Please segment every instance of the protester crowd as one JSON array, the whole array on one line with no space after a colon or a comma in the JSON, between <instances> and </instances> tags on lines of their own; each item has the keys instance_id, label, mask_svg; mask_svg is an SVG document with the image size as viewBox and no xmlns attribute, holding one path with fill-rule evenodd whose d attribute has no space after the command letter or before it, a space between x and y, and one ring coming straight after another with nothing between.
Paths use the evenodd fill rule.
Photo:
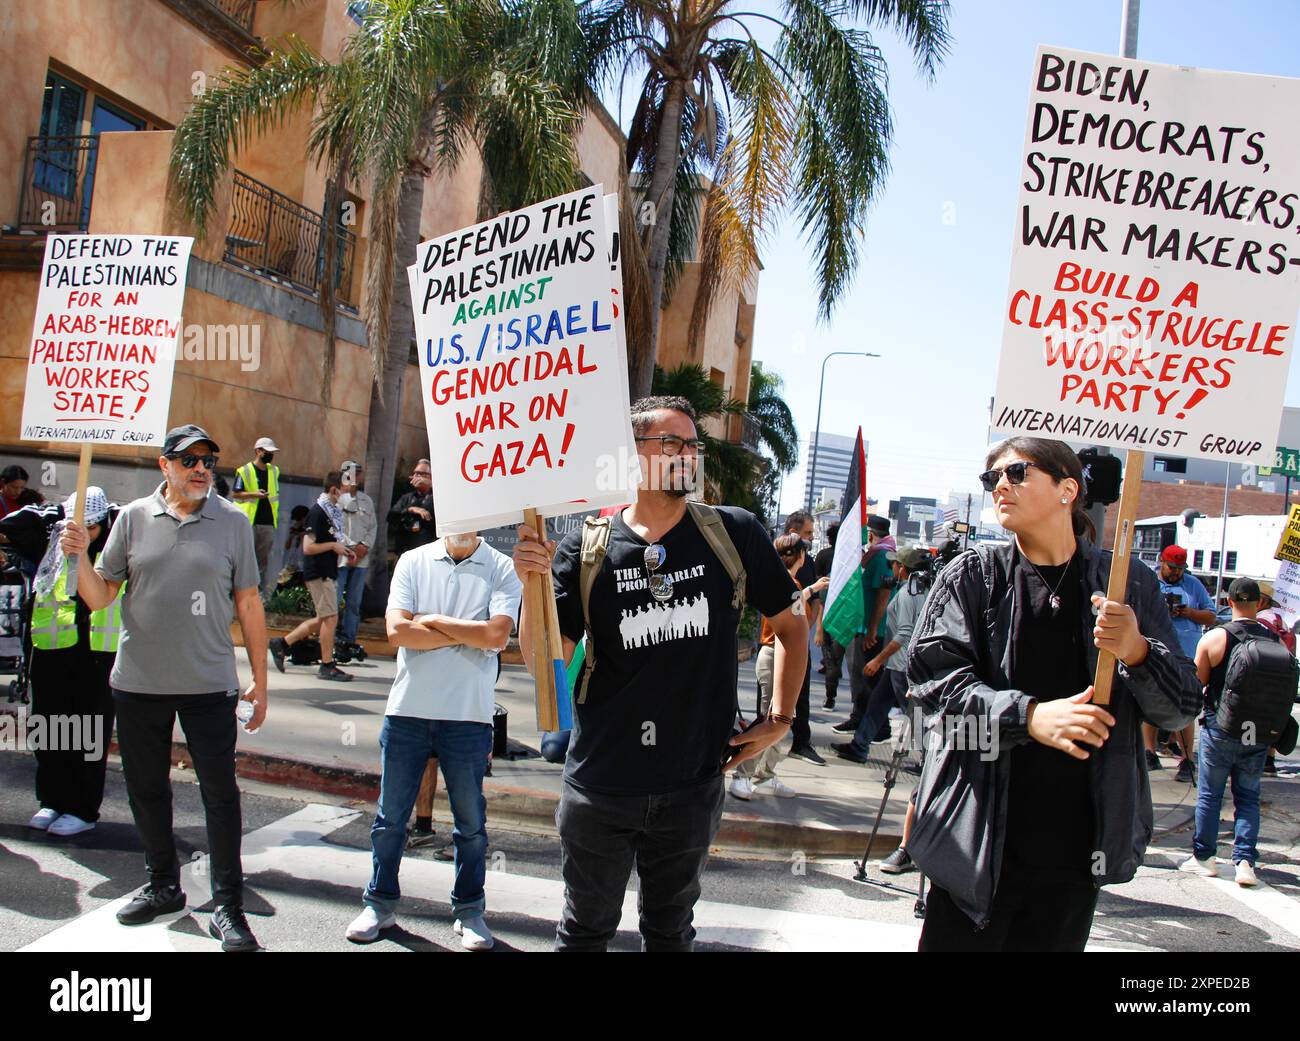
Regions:
<instances>
[{"instance_id":1,"label":"protester crowd","mask_svg":"<svg viewBox=\"0 0 1300 1041\"><path fill-rule=\"evenodd\" d=\"M704 448L688 401L659 396L631 408L643 479L635 505L605 512L556 545L521 526L511 560L471 531L437 536L430 461L420 459L384 517L393 536L385 629L398 658L379 743L383 783L371 834L374 868L347 938L368 943L397 922L402 852L432 839L431 803L440 770L452 812L453 926L468 950L488 949L485 779L501 653L514 630L531 673L531 628L542 623L522 602L529 576L551 573L565 661L578 670L557 820L565 898L554 946L563 951L604 950L616 932L631 870L638 871L643 949L691 950L700 880L727 798L799 798L779 769L786 757L824 767L811 735L812 646L821 647L825 710L835 711L844 679L850 700L829 753L862 764L899 715L940 740L911 736L921 762L900 847L879 865L887 874L919 869L931 882L921 950L1081 949L1087 941L1100 887L1132 879L1153 829L1148 780L1164 740L1178 751L1177 779L1197 784L1196 827L1185 871L1215 875L1221 797L1231 784L1236 822L1231 857L1239 885L1255 885L1260 783L1276 748L1294 747L1295 643L1265 584L1238 578L1228 591L1233 621L1217 626L1212 603L1178 545L1162 550L1158 573L1134 563L1123 603L1105 598L1111 555L1094 544L1080 459L1063 443L1019 436L992 447L981 478L1010 542L963 551L896 542L886 517L868 516L861 552L849 555L863 596L854 633L837 643L825 614L840 527L815 556L813 517L796 511L774 539L748 511L696 502ZM349 682L334 656L355 643L380 516L355 459L324 475L316 502L291 511L280 575L269 571L282 495L275 440L259 437L224 498L214 493L219 448L205 430L189 424L167 432L156 491L121 507L90 486L80 524L73 503L43 504L20 466L0 470L0 536L32 586L29 667L33 714L80 714L116 736L149 881L116 917L129 926L186 908L171 825L170 740L179 719L204 794L214 907L209 929L227 951L258 947L242 908L241 815L234 761L238 722L255 731L268 715L267 662L317 661L321 681ZM105 787L105 759L53 749L37 753L35 828L62 837L94 829ZM304 584L314 613L286 635L267 640L264 605L276 588ZM754 705L737 704L738 632L747 607L760 614ZM254 679L240 692L229 627L237 617ZM1110 700L1098 704L1093 683L1102 651L1118 662ZM995 737L991 745L953 737L974 732Z\"/></svg>"}]
</instances>

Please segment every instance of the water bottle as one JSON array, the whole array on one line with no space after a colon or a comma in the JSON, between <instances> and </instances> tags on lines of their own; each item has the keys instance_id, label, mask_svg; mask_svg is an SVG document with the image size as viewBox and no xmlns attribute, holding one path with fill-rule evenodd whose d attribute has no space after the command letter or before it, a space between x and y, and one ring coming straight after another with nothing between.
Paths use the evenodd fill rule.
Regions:
<instances>
[{"instance_id":1,"label":"water bottle","mask_svg":"<svg viewBox=\"0 0 1300 1041\"><path fill-rule=\"evenodd\" d=\"M253 717L255 710L254 704L250 701L241 698L237 703L236 712L237 719L246 731L251 733L254 731L249 731L247 725Z\"/></svg>"}]
</instances>

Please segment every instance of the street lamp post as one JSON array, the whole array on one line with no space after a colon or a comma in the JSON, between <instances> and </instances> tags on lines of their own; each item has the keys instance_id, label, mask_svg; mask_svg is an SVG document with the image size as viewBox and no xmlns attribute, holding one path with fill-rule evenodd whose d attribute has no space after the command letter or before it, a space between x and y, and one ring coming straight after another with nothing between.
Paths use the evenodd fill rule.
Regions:
<instances>
[{"instance_id":1,"label":"street lamp post","mask_svg":"<svg viewBox=\"0 0 1300 1041\"><path fill-rule=\"evenodd\" d=\"M816 424L813 442L813 451L808 479L808 490L806 507L807 513L812 514L814 489L813 485L816 475L816 466L819 443L820 423L824 388L825 366L830 357L841 355L848 355L872 358L879 358L879 354L864 352L838 351L826 354L821 365L821 377L819 385L819 395Z\"/></svg>"}]
</instances>

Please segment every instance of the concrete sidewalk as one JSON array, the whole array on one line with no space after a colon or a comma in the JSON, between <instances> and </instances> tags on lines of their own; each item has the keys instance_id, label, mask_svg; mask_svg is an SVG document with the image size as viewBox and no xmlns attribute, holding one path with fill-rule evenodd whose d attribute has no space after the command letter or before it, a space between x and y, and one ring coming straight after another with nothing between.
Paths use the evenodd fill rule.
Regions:
<instances>
[{"instance_id":1,"label":"concrete sidewalk","mask_svg":"<svg viewBox=\"0 0 1300 1041\"><path fill-rule=\"evenodd\" d=\"M373 801L378 795L379 763L378 737L386 698L395 669L394 659L372 658L344 667L357 678L349 684L320 682L314 668L289 666L283 676L271 668L272 704L267 724L259 734L240 734L241 774ZM728 795L718 845L735 850L782 856L861 856L882 796L891 745L874 744L872 760L864 766L836 758L828 748L833 741L848 740L830 729L848 715L847 689L843 689L836 712L821 711L824 692L822 677L813 672L813 740L828 763L822 768L794 759L783 760L777 773L800 794L787 800L758 794L747 803ZM536 729L532 682L521 665L505 665L497 687L496 700L506 711L512 758L496 758L485 787L490 817L550 829L562 781L562 768L539 758L541 735ZM1173 782L1173 761L1164 760L1168 768L1153 776L1152 789L1157 834L1183 828L1191 821L1195 803L1194 787ZM917 777L903 769L890 796L871 856L885 856L898 845L907 800ZM752 708L756 698L753 660L740 664L740 704ZM435 814L445 822L449 817L442 801ZM239 653L241 678L247 681L247 665ZM895 734L904 723L894 720Z\"/></svg>"}]
</instances>

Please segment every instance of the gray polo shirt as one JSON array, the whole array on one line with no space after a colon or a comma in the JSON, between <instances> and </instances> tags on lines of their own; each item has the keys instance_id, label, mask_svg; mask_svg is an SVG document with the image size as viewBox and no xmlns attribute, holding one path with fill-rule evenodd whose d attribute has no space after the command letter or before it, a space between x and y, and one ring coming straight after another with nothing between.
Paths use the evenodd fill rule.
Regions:
<instances>
[{"instance_id":1,"label":"gray polo shirt","mask_svg":"<svg viewBox=\"0 0 1300 1041\"><path fill-rule=\"evenodd\" d=\"M124 506L111 531L95 568L106 581L127 583L121 605L123 630L110 680L115 689L146 694L196 694L238 690L238 684L230 628L234 615L234 591L258 587L259 578L252 528L243 512L213 492L197 512L185 517L168 509L163 497L164 483L152 494Z\"/></svg>"}]
</instances>

